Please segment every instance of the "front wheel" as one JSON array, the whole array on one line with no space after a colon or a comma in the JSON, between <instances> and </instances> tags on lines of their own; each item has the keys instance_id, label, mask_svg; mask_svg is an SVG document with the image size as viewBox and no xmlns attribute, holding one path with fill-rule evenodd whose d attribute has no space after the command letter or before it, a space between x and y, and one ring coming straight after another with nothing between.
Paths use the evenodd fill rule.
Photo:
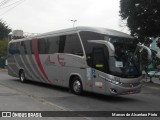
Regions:
<instances>
[{"instance_id":1,"label":"front wheel","mask_svg":"<svg viewBox=\"0 0 160 120\"><path fill-rule=\"evenodd\" d=\"M82 94L82 83L79 77L74 77L70 87L71 87L71 91L75 94L79 95Z\"/></svg>"},{"instance_id":2,"label":"front wheel","mask_svg":"<svg viewBox=\"0 0 160 120\"><path fill-rule=\"evenodd\" d=\"M21 69L19 76L20 81L23 83L25 83L26 82L25 75L24 71L22 70Z\"/></svg>"}]
</instances>

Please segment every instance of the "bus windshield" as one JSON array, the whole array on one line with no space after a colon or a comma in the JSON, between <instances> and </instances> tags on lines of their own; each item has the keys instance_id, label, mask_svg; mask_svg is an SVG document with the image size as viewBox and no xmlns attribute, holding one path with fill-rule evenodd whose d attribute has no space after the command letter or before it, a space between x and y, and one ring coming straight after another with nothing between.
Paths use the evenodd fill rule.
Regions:
<instances>
[{"instance_id":1,"label":"bus windshield","mask_svg":"<svg viewBox=\"0 0 160 120\"><path fill-rule=\"evenodd\" d=\"M135 51L137 47L135 41L133 39L127 38L113 37L109 37L109 41L114 45L115 51L115 56L110 56L109 59L109 67L111 74L116 75L114 76L127 77L132 77L139 76L141 74L140 65L140 56L137 55L139 54L135 54Z\"/></svg>"},{"instance_id":2,"label":"bus windshield","mask_svg":"<svg viewBox=\"0 0 160 120\"><path fill-rule=\"evenodd\" d=\"M109 36L105 34L96 33L92 32L84 31L86 32L80 32L80 35L83 42L86 54L86 57L89 58L91 57L94 46L92 45L94 42L87 42L91 40L93 41L100 40L108 41L113 44L113 45L115 49L115 55L111 56L107 56L106 63L106 71L104 70L101 72L105 72L116 76L123 77L136 77L141 75L141 71L140 56L137 56L140 54L135 54L135 53L137 46L136 40L129 38L121 37ZM87 59L87 62L90 67L94 67L92 60L89 60ZM98 43L94 45L96 46L96 45L98 46L99 44ZM106 51L108 50L107 48Z\"/></svg>"}]
</instances>

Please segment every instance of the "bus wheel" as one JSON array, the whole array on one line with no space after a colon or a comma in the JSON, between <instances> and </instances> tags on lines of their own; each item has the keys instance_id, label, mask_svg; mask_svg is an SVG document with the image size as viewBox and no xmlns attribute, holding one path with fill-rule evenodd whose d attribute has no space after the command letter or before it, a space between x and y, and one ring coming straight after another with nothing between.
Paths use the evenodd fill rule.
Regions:
<instances>
[{"instance_id":1,"label":"bus wheel","mask_svg":"<svg viewBox=\"0 0 160 120\"><path fill-rule=\"evenodd\" d=\"M72 81L71 87L71 91L75 94L79 95L82 94L82 83L79 77L74 77Z\"/></svg>"},{"instance_id":2,"label":"bus wheel","mask_svg":"<svg viewBox=\"0 0 160 120\"><path fill-rule=\"evenodd\" d=\"M25 75L24 71L22 69L19 74L19 78L22 83L26 82Z\"/></svg>"}]
</instances>

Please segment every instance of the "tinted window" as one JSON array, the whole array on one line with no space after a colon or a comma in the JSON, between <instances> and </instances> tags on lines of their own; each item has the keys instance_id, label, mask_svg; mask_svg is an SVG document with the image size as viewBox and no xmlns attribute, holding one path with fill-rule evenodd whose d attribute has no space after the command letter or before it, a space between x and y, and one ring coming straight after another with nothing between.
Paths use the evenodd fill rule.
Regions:
<instances>
[{"instance_id":1,"label":"tinted window","mask_svg":"<svg viewBox=\"0 0 160 120\"><path fill-rule=\"evenodd\" d=\"M84 32L80 32L80 36L82 40L84 47L86 53L87 61L88 66L98 69L101 71L109 73L108 72L110 71L105 67L103 66L108 66L108 62L109 54L107 47L105 45L94 43L88 42L88 40L104 40L106 35L101 34L93 32L87 31L82 31ZM105 59L105 63L104 61ZM97 64L97 68L96 66Z\"/></svg>"},{"instance_id":2,"label":"tinted window","mask_svg":"<svg viewBox=\"0 0 160 120\"><path fill-rule=\"evenodd\" d=\"M19 49L20 45L20 42L17 42L15 47L16 49L16 54L20 54L20 47Z\"/></svg>"},{"instance_id":3,"label":"tinted window","mask_svg":"<svg viewBox=\"0 0 160 120\"><path fill-rule=\"evenodd\" d=\"M9 48L9 52L10 54L14 54L14 43L10 43Z\"/></svg>"},{"instance_id":4,"label":"tinted window","mask_svg":"<svg viewBox=\"0 0 160 120\"><path fill-rule=\"evenodd\" d=\"M50 37L46 39L48 46L48 48L47 51L48 49L47 53L49 54L58 53L59 43L59 37Z\"/></svg>"},{"instance_id":5,"label":"tinted window","mask_svg":"<svg viewBox=\"0 0 160 120\"><path fill-rule=\"evenodd\" d=\"M105 51L105 47L94 47L93 50L93 68L97 69L104 72L106 71L106 64L105 53L104 49Z\"/></svg>"},{"instance_id":6,"label":"tinted window","mask_svg":"<svg viewBox=\"0 0 160 120\"><path fill-rule=\"evenodd\" d=\"M59 45L59 37L57 36L54 37L42 38L38 40L38 46L39 54L49 54L58 53Z\"/></svg>"},{"instance_id":7,"label":"tinted window","mask_svg":"<svg viewBox=\"0 0 160 120\"><path fill-rule=\"evenodd\" d=\"M79 38L77 34L70 34L72 35L67 35L65 40L64 53L68 53L78 55L83 56L83 52L81 44Z\"/></svg>"},{"instance_id":8,"label":"tinted window","mask_svg":"<svg viewBox=\"0 0 160 120\"><path fill-rule=\"evenodd\" d=\"M48 40L46 40L43 38L39 39L38 40L38 48L39 54L47 54L49 45L47 41Z\"/></svg>"},{"instance_id":9,"label":"tinted window","mask_svg":"<svg viewBox=\"0 0 160 120\"><path fill-rule=\"evenodd\" d=\"M104 40L104 35L102 34L97 33L88 31L82 31L84 32L80 32L80 36L82 40L85 50L85 51L87 55L90 54L91 54L93 48L93 44L89 43L88 40Z\"/></svg>"},{"instance_id":10,"label":"tinted window","mask_svg":"<svg viewBox=\"0 0 160 120\"><path fill-rule=\"evenodd\" d=\"M19 44L21 43L18 42L16 43L11 43L9 46L9 53L12 54L20 54L19 48Z\"/></svg>"},{"instance_id":11,"label":"tinted window","mask_svg":"<svg viewBox=\"0 0 160 120\"><path fill-rule=\"evenodd\" d=\"M64 36L60 36L59 49L59 53L63 53L64 52L64 48L66 39L66 35L62 35Z\"/></svg>"},{"instance_id":12,"label":"tinted window","mask_svg":"<svg viewBox=\"0 0 160 120\"><path fill-rule=\"evenodd\" d=\"M27 41L21 41L20 43L20 47L19 48L20 54L24 55L25 54L27 53L26 42Z\"/></svg>"},{"instance_id":13,"label":"tinted window","mask_svg":"<svg viewBox=\"0 0 160 120\"><path fill-rule=\"evenodd\" d=\"M62 53L66 53L78 55L83 56L83 52L81 44L79 38L77 34L73 34L69 35L57 36L54 37L42 38L38 40L38 46L39 54L48 54L59 53L57 52Z\"/></svg>"},{"instance_id":14,"label":"tinted window","mask_svg":"<svg viewBox=\"0 0 160 120\"><path fill-rule=\"evenodd\" d=\"M34 51L32 47L32 40L29 40L29 43L31 54L34 54Z\"/></svg>"},{"instance_id":15,"label":"tinted window","mask_svg":"<svg viewBox=\"0 0 160 120\"><path fill-rule=\"evenodd\" d=\"M24 44L24 53L27 54L27 41L25 41Z\"/></svg>"}]
</instances>

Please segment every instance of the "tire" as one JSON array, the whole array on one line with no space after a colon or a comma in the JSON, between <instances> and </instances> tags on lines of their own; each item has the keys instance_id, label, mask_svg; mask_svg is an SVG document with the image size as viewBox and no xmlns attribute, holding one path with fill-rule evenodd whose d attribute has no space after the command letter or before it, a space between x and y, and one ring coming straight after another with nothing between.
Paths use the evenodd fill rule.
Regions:
<instances>
[{"instance_id":1,"label":"tire","mask_svg":"<svg viewBox=\"0 0 160 120\"><path fill-rule=\"evenodd\" d=\"M26 82L25 75L24 71L22 70L21 69L19 76L20 81L23 83L25 83Z\"/></svg>"},{"instance_id":2,"label":"tire","mask_svg":"<svg viewBox=\"0 0 160 120\"><path fill-rule=\"evenodd\" d=\"M72 81L72 82L70 87L72 88L70 88L73 93L77 95L81 95L82 93L83 88L82 83L79 77L74 77Z\"/></svg>"}]
</instances>

